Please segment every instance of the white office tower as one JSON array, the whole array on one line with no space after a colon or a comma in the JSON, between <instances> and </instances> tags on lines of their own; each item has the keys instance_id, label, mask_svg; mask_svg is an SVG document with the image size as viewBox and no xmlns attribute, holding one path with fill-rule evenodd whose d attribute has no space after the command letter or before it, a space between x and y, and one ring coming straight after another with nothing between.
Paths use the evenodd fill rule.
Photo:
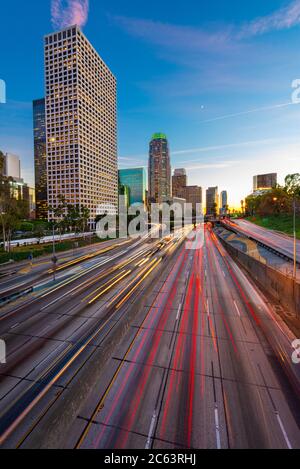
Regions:
<instances>
[{"instance_id":1,"label":"white office tower","mask_svg":"<svg viewBox=\"0 0 300 469\"><path fill-rule=\"evenodd\" d=\"M47 162L48 196L48 205L54 207L58 205L58 195L63 194L69 204L88 207L91 214L89 223L93 226L99 205L118 206L118 198L116 87L116 79L87 39L76 25L44 37L45 57L46 108ZM53 215L49 211L49 219Z\"/></svg>"},{"instance_id":2,"label":"white office tower","mask_svg":"<svg viewBox=\"0 0 300 469\"><path fill-rule=\"evenodd\" d=\"M6 177L10 177L14 179L15 180L20 180L21 178L21 169L20 160L19 156L10 153L6 153L4 156L4 174Z\"/></svg>"}]
</instances>

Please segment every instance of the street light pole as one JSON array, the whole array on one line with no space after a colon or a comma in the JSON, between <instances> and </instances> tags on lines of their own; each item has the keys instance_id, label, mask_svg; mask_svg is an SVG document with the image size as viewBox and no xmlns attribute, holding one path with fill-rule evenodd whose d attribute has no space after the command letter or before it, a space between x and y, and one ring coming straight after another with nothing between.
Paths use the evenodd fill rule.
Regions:
<instances>
[{"instance_id":1,"label":"street light pole","mask_svg":"<svg viewBox=\"0 0 300 469\"><path fill-rule=\"evenodd\" d=\"M53 244L53 255L52 259L53 267L53 280L55 283L56 277L56 268L57 260L56 256L55 241L55 222L53 218L52 222L52 226Z\"/></svg>"},{"instance_id":2,"label":"street light pole","mask_svg":"<svg viewBox=\"0 0 300 469\"><path fill-rule=\"evenodd\" d=\"M297 265L297 260L296 255L297 255L296 236L296 199L294 196L293 205L293 223L294 241L294 278L296 281L297 272L297 268L296 263Z\"/></svg>"}]
</instances>

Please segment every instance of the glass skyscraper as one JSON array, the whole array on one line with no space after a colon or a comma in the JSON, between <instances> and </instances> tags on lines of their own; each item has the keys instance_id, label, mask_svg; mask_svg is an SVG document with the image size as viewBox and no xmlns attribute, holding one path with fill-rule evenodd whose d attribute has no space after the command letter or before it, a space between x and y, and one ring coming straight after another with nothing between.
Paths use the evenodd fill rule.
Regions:
<instances>
[{"instance_id":1,"label":"glass skyscraper","mask_svg":"<svg viewBox=\"0 0 300 469\"><path fill-rule=\"evenodd\" d=\"M34 139L34 151L35 173L36 203L36 219L48 219L47 188L47 166L46 143L45 107L45 99L33 100L33 117Z\"/></svg>"},{"instance_id":2,"label":"glass skyscraper","mask_svg":"<svg viewBox=\"0 0 300 469\"><path fill-rule=\"evenodd\" d=\"M130 168L128 169L123 169L119 170L119 185L124 186L128 188L129 200L129 205L132 205L136 203L141 203L146 204L146 183L147 177L145 168Z\"/></svg>"},{"instance_id":3,"label":"glass skyscraper","mask_svg":"<svg viewBox=\"0 0 300 469\"><path fill-rule=\"evenodd\" d=\"M171 198L171 169L169 147L166 135L161 133L154 134L150 143L149 158L149 196L150 202L162 203L167 198Z\"/></svg>"}]
</instances>

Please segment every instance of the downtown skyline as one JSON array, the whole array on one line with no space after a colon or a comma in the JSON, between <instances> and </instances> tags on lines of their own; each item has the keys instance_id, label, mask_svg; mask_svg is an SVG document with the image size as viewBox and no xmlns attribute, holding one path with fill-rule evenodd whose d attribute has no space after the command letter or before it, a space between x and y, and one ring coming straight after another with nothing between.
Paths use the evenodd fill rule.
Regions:
<instances>
[{"instance_id":1,"label":"downtown skyline","mask_svg":"<svg viewBox=\"0 0 300 469\"><path fill-rule=\"evenodd\" d=\"M60 21L77 20L90 40L117 77L118 85L119 168L147 166L149 137L156 131L166 132L169 140L172 168L185 167L191 183L202 187L217 186L228 191L231 205L239 206L241 200L251 192L253 176L258 173L278 172L278 182L282 183L286 174L296 171L300 148L297 125L300 108L291 104L292 83L300 74L297 62L296 40L299 34L299 2L273 1L272 6L255 3L247 11L231 2L219 1L219 11L213 12L209 6L196 7L198 15L187 7L184 12L162 8L158 9L138 6L136 2L126 8L126 15L120 2L96 2L89 0L89 10L80 9L77 17L61 12ZM43 96L43 36L63 25L55 23L55 11L52 7L51 25L51 1L39 6L30 1L22 13L21 1L3 5L5 17L10 18L17 3L20 7L20 17L30 23L34 11L41 18L35 25L30 36L19 40L19 34L24 36L21 21L16 19L16 33L10 45L10 51L2 51L0 77L7 83L7 104L0 107L0 139L2 150L20 155L25 179L31 185L34 179L32 124L32 100ZM25 71L21 74L16 74L16 62ZM3 25L1 35L8 37L7 25ZM127 54L120 53L120 44L124 44ZM152 30L156 31L155 42L151 37ZM275 73L276 83L271 78Z\"/></svg>"}]
</instances>

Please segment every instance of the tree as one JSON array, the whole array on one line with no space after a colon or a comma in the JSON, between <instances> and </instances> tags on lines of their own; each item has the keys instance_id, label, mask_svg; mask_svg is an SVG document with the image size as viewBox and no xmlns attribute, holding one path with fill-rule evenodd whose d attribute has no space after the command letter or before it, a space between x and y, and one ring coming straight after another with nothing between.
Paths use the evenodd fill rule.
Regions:
<instances>
[{"instance_id":1,"label":"tree","mask_svg":"<svg viewBox=\"0 0 300 469\"><path fill-rule=\"evenodd\" d=\"M44 237L45 233L45 232L44 228L42 224L39 224L35 226L34 231L34 236L38 239L38 243L40 243L41 239Z\"/></svg>"},{"instance_id":2,"label":"tree","mask_svg":"<svg viewBox=\"0 0 300 469\"><path fill-rule=\"evenodd\" d=\"M75 231L75 234L78 227L79 228L81 224L81 216L80 209L78 205L75 206L71 204L67 204L67 214L65 218L65 223L69 228L71 231Z\"/></svg>"},{"instance_id":3,"label":"tree","mask_svg":"<svg viewBox=\"0 0 300 469\"><path fill-rule=\"evenodd\" d=\"M62 231L64 231L65 225L65 220L63 217L66 211L67 205L65 198L65 196L59 193L58 198L58 204L55 206L49 206L48 209L52 214L52 225L54 229L58 227L60 235L61 237Z\"/></svg>"},{"instance_id":4,"label":"tree","mask_svg":"<svg viewBox=\"0 0 300 469\"><path fill-rule=\"evenodd\" d=\"M300 197L300 173L293 173L295 174L290 174L286 176L285 181L285 190L290 196L295 197Z\"/></svg>"},{"instance_id":5,"label":"tree","mask_svg":"<svg viewBox=\"0 0 300 469\"><path fill-rule=\"evenodd\" d=\"M86 206L82 206L80 215L82 226L82 230L84 233L87 228L88 222L88 221L90 218L90 211Z\"/></svg>"}]
</instances>

